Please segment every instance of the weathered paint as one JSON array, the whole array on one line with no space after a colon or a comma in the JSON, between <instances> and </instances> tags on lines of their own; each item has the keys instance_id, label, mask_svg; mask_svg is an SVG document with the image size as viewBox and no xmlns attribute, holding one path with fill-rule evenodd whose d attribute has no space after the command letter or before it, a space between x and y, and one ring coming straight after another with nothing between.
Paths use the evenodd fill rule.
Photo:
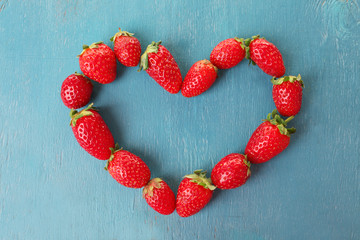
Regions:
<instances>
[{"instance_id":1,"label":"weathered paint","mask_svg":"<svg viewBox=\"0 0 360 240\"><path fill-rule=\"evenodd\" d=\"M0 239L280 239L360 239L360 177L359 173L360 139L359 88L359 58L360 18L358 1L317 0L295 1L274 0L270 2L257 0L225 1L221 0L199 1L74 1L29 1L0 0L0 62L1 70L0 93ZM223 39L236 36L245 38L259 33L277 45L283 55L288 75L301 74L305 83L303 108L291 125L298 128L288 148L279 156L265 164L253 166L251 179L239 189L215 192L212 201L197 215L182 220L176 213L163 217L151 209L141 197L141 190L128 189L119 185L103 170L104 162L94 159L78 146L69 126L68 110L60 100L60 87L64 78L79 69L77 57L82 45L101 40L112 46L109 39L119 27L135 33L144 48L152 41L162 40L164 45L172 52L184 76L194 62L209 57L212 48ZM219 78L209 91L200 96L190 99L167 93L143 72L138 73L136 68L118 67L119 78L109 86L96 84L93 99L120 145L142 157L150 167L153 177L163 177L175 192L183 176L198 168L210 169L225 155L232 152L243 152L250 134L273 107L270 78L256 67L250 66L245 61L232 69L219 72Z\"/></svg>"}]
</instances>

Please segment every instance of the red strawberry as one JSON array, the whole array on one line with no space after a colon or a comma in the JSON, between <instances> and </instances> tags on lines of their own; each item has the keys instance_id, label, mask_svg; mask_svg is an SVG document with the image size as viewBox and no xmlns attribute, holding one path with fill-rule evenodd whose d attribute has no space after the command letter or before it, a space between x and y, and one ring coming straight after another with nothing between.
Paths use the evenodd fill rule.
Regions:
<instances>
[{"instance_id":1,"label":"red strawberry","mask_svg":"<svg viewBox=\"0 0 360 240\"><path fill-rule=\"evenodd\" d=\"M293 119L293 116L285 120L282 119L275 109L272 113L269 113L266 120L255 130L246 146L245 153L248 159L252 163L261 163L265 162L269 160L283 151L288 145L290 141L290 134L295 133L295 128L286 129L286 126L289 121Z\"/></svg>"},{"instance_id":2,"label":"red strawberry","mask_svg":"<svg viewBox=\"0 0 360 240\"><path fill-rule=\"evenodd\" d=\"M140 188L144 186L148 183L150 179L151 173L148 167L143 160L139 157L127 151L120 149L116 143L115 148L111 149L111 155L109 159L105 168L114 179L119 183L127 187L132 188Z\"/></svg>"},{"instance_id":3,"label":"red strawberry","mask_svg":"<svg viewBox=\"0 0 360 240\"><path fill-rule=\"evenodd\" d=\"M245 50L244 39L240 39L236 37L234 38L227 39L219 43L212 51L210 56L210 60L217 68L222 69L226 69L231 68L237 65L245 56L246 52Z\"/></svg>"},{"instance_id":4,"label":"red strawberry","mask_svg":"<svg viewBox=\"0 0 360 240\"><path fill-rule=\"evenodd\" d=\"M108 127L100 115L92 106L94 104L91 104L87 107L78 113L76 110L71 110L70 114L71 120L70 125L72 129L76 139L82 148L83 148L90 154L96 158L102 160L106 160L110 158L111 154L110 148L114 148L114 140L112 135Z\"/></svg>"},{"instance_id":5,"label":"red strawberry","mask_svg":"<svg viewBox=\"0 0 360 240\"><path fill-rule=\"evenodd\" d=\"M116 76L116 57L114 53L111 48L101 42L91 44L91 46L83 45L83 50L79 56L79 63L81 71L88 77L93 80L98 82L104 84L110 83L115 80Z\"/></svg>"},{"instance_id":6,"label":"red strawberry","mask_svg":"<svg viewBox=\"0 0 360 240\"><path fill-rule=\"evenodd\" d=\"M167 91L173 94L179 93L181 87L182 81L182 77L178 66L175 60L171 54L164 46L160 45L162 41L156 42L158 43L153 42L148 46L145 52L141 57L141 59L139 71L144 70L160 85Z\"/></svg>"},{"instance_id":7,"label":"red strawberry","mask_svg":"<svg viewBox=\"0 0 360 240\"><path fill-rule=\"evenodd\" d=\"M83 107L89 102L92 93L93 87L93 86L90 80L88 79L82 74L74 73L76 74L72 74L66 78L62 84L61 89L61 98L63 102L67 107L71 109L75 109Z\"/></svg>"},{"instance_id":8,"label":"red strawberry","mask_svg":"<svg viewBox=\"0 0 360 240\"><path fill-rule=\"evenodd\" d=\"M259 34L258 36L254 36L252 40L250 39L245 39L245 45L249 47L246 48L247 55L246 53L246 58L250 60L254 64L258 65L265 73L277 77L282 77L285 73L285 68L281 54L277 47L263 38L259 38Z\"/></svg>"},{"instance_id":9,"label":"red strawberry","mask_svg":"<svg viewBox=\"0 0 360 240\"><path fill-rule=\"evenodd\" d=\"M150 207L154 208L153 209L161 214L166 215L172 214L174 210L176 205L175 196L173 192L166 182L159 178L154 178L144 187L143 192L143 196Z\"/></svg>"},{"instance_id":10,"label":"red strawberry","mask_svg":"<svg viewBox=\"0 0 360 240\"><path fill-rule=\"evenodd\" d=\"M206 171L202 172L202 170L195 170L194 174L186 175L180 184L177 194L176 205L176 210L178 214L182 217L188 217L195 214L201 210L210 200L212 196L213 191L216 187L212 185L210 178L206 178Z\"/></svg>"},{"instance_id":11,"label":"red strawberry","mask_svg":"<svg viewBox=\"0 0 360 240\"><path fill-rule=\"evenodd\" d=\"M182 95L186 97L193 97L201 94L210 88L215 81L217 77L217 68L210 61L206 60L202 60L195 63L189 70L184 80L181 90Z\"/></svg>"},{"instance_id":12,"label":"red strawberry","mask_svg":"<svg viewBox=\"0 0 360 240\"><path fill-rule=\"evenodd\" d=\"M114 50L116 57L120 63L128 67L132 67L137 66L140 60L141 54L141 46L139 40L135 37L133 37L134 34L126 31L122 31L119 27L119 32L114 35L110 40L114 42Z\"/></svg>"},{"instance_id":13,"label":"red strawberry","mask_svg":"<svg viewBox=\"0 0 360 240\"><path fill-rule=\"evenodd\" d=\"M212 171L211 175L211 179L213 183L217 188L224 189L230 189L239 187L244 184L251 175L250 166L250 162L247 161L246 155L235 153L233 153L226 156L219 161L215 166Z\"/></svg>"},{"instance_id":14,"label":"red strawberry","mask_svg":"<svg viewBox=\"0 0 360 240\"><path fill-rule=\"evenodd\" d=\"M303 84L300 74L297 77L293 76L288 76L278 79L274 78L270 81L273 83L273 88L272 93L274 102L277 109L280 114L287 117L296 115L300 111L302 102L302 92Z\"/></svg>"}]
</instances>

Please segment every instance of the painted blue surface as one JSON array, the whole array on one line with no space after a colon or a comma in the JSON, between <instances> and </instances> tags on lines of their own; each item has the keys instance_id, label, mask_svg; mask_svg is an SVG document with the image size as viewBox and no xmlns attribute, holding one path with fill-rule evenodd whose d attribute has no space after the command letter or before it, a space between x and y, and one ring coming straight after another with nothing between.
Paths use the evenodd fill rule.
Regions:
<instances>
[{"instance_id":1,"label":"painted blue surface","mask_svg":"<svg viewBox=\"0 0 360 240\"><path fill-rule=\"evenodd\" d=\"M0 5L0 62L1 70L0 93L0 239L252 239L360 239L360 153L359 74L360 2L356 0L342 1L331 0L273 1L248 0L244 1L84 1L29 1L1 0ZM280 155L267 163L252 166L252 177L243 187L234 190L216 191L212 200L201 212L189 218L181 218L175 213L169 216L162 216L151 209L142 198L140 190L129 189L119 185L103 169L105 162L94 159L78 146L69 126L68 110L60 101L60 87L63 80L74 71L79 71L77 55L81 52L81 45L103 40L112 47L109 39L119 27L135 33L144 48L152 41L162 40L175 57L184 76L194 62L208 57L212 49L219 41L235 36L244 37L260 34L277 45L283 55L288 75L301 74L305 83L303 107L300 113L292 122L298 132L292 136L290 146ZM95 83L94 102L120 145L140 156L149 165L153 177L163 177L175 192L182 176L200 168L210 170L224 156L232 152L243 152L250 135L273 108L270 78L256 67L250 66L245 61L232 69L219 72L219 77L211 89L202 95L191 99L167 93L144 72L138 73L136 68L118 67L119 75L114 84L101 86Z\"/></svg>"}]
</instances>

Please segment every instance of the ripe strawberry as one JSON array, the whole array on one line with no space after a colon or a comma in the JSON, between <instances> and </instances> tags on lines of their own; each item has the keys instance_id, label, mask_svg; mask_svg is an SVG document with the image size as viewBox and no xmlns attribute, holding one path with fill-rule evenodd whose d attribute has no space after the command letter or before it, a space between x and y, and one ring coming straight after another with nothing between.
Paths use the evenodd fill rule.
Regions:
<instances>
[{"instance_id":1,"label":"ripe strawberry","mask_svg":"<svg viewBox=\"0 0 360 240\"><path fill-rule=\"evenodd\" d=\"M73 131L74 135L80 146L86 150L90 154L96 158L102 160L107 160L111 156L111 152L110 148L114 148L114 140L112 135L108 127L98 112L93 108L92 109L93 104L91 104L87 107L78 113L76 110L71 110L70 114L71 120L70 125Z\"/></svg>"},{"instance_id":2,"label":"ripe strawberry","mask_svg":"<svg viewBox=\"0 0 360 240\"><path fill-rule=\"evenodd\" d=\"M287 117L296 115L300 111L302 102L302 94L303 82L301 79L300 73L297 77L293 76L288 76L278 79L274 78L270 81L273 83L273 88L272 93L274 102L277 109L280 114Z\"/></svg>"},{"instance_id":3,"label":"ripe strawberry","mask_svg":"<svg viewBox=\"0 0 360 240\"><path fill-rule=\"evenodd\" d=\"M294 118L293 116L288 118L284 120L278 115L276 109L271 113L269 113L266 120L255 130L246 146L245 153L248 159L252 163L261 163L265 162L269 160L283 151L288 145L290 141L290 134L295 133L295 128L286 128L287 123Z\"/></svg>"},{"instance_id":4,"label":"ripe strawberry","mask_svg":"<svg viewBox=\"0 0 360 240\"><path fill-rule=\"evenodd\" d=\"M173 192L166 182L159 178L154 178L144 187L143 192L143 196L150 207L154 208L153 209L161 214L166 215L172 214L174 210L176 205L175 196Z\"/></svg>"},{"instance_id":5,"label":"ripe strawberry","mask_svg":"<svg viewBox=\"0 0 360 240\"><path fill-rule=\"evenodd\" d=\"M133 37L134 34L126 31L122 31L119 27L119 32L114 35L110 40L114 42L114 50L116 57L120 63L128 67L132 67L137 66L140 60L141 54L141 46L139 40L135 37Z\"/></svg>"},{"instance_id":6,"label":"ripe strawberry","mask_svg":"<svg viewBox=\"0 0 360 240\"><path fill-rule=\"evenodd\" d=\"M127 151L120 149L116 143L116 147L111 149L111 155L107 163L105 168L114 179L119 183L127 187L132 188L140 188L144 186L148 183L150 179L151 173L148 167L143 160L139 157Z\"/></svg>"},{"instance_id":7,"label":"ripe strawberry","mask_svg":"<svg viewBox=\"0 0 360 240\"><path fill-rule=\"evenodd\" d=\"M242 61L245 56L246 52L245 50L244 39L240 39L236 37L224 40L217 45L212 51L210 56L210 60L212 64L214 64L217 68L222 69L227 69L235 66L241 61Z\"/></svg>"},{"instance_id":8,"label":"ripe strawberry","mask_svg":"<svg viewBox=\"0 0 360 240\"><path fill-rule=\"evenodd\" d=\"M153 42L148 46L145 52L141 57L140 67L138 71L144 70L161 86L167 91L173 94L179 93L181 87L182 81L182 77L178 66L175 60L169 51L165 47L161 45L161 41L157 42L157 43Z\"/></svg>"},{"instance_id":9,"label":"ripe strawberry","mask_svg":"<svg viewBox=\"0 0 360 240\"><path fill-rule=\"evenodd\" d=\"M224 189L230 189L239 187L244 184L251 175L250 166L250 162L247 161L246 155L235 153L233 153L226 156L219 161L215 166L212 171L211 175L211 179L213 183L217 188Z\"/></svg>"},{"instance_id":10,"label":"ripe strawberry","mask_svg":"<svg viewBox=\"0 0 360 240\"><path fill-rule=\"evenodd\" d=\"M201 94L210 88L215 81L217 77L217 68L209 61L205 59L197 62L190 68L185 78L181 88L181 92L183 96L188 97L193 97Z\"/></svg>"},{"instance_id":11,"label":"ripe strawberry","mask_svg":"<svg viewBox=\"0 0 360 240\"><path fill-rule=\"evenodd\" d=\"M213 191L216 187L211 183L211 179L206 177L206 171L202 172L202 170L195 170L194 174L186 175L180 184L177 194L176 205L176 210L178 214L182 217L188 217L195 214L201 210L210 200L212 196Z\"/></svg>"},{"instance_id":12,"label":"ripe strawberry","mask_svg":"<svg viewBox=\"0 0 360 240\"><path fill-rule=\"evenodd\" d=\"M93 87L93 86L90 80L85 77L85 75L76 73L72 74L66 78L62 84L61 89L61 98L63 102L67 107L71 109L75 109L83 107L89 102L92 93Z\"/></svg>"},{"instance_id":13,"label":"ripe strawberry","mask_svg":"<svg viewBox=\"0 0 360 240\"><path fill-rule=\"evenodd\" d=\"M88 77L93 80L98 82L104 84L110 83L115 80L116 76L116 57L114 53L111 48L101 42L97 42L90 45L83 45L83 50L79 56L79 63L81 71Z\"/></svg>"},{"instance_id":14,"label":"ripe strawberry","mask_svg":"<svg viewBox=\"0 0 360 240\"><path fill-rule=\"evenodd\" d=\"M254 37L251 39L246 39L244 42L246 46L246 58L250 60L254 65L258 65L265 73L277 77L282 77L285 73L285 68L281 54L277 47L263 38L259 38L259 35Z\"/></svg>"}]
</instances>

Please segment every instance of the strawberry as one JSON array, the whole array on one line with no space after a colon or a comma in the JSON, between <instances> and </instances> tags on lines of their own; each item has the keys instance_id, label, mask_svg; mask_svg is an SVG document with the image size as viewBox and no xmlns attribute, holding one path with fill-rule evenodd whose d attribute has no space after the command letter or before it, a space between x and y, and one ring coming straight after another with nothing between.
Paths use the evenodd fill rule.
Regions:
<instances>
[{"instance_id":1,"label":"strawberry","mask_svg":"<svg viewBox=\"0 0 360 240\"><path fill-rule=\"evenodd\" d=\"M154 208L153 209L161 214L166 215L172 214L174 210L176 205L175 196L173 192L166 182L159 178L154 178L144 187L143 192L143 196L150 207Z\"/></svg>"},{"instance_id":2,"label":"strawberry","mask_svg":"<svg viewBox=\"0 0 360 240\"><path fill-rule=\"evenodd\" d=\"M300 111L302 102L302 94L303 82L301 79L300 73L297 77L293 76L288 76L278 79L274 78L270 81L273 83L273 88L272 93L274 102L276 107L278 111L281 115L289 117L290 116L294 116Z\"/></svg>"},{"instance_id":3,"label":"strawberry","mask_svg":"<svg viewBox=\"0 0 360 240\"><path fill-rule=\"evenodd\" d=\"M72 74L65 79L62 84L61 89L61 98L63 102L67 107L71 109L75 109L83 107L89 102L92 93L93 87L93 86L90 80L85 77L85 75L76 73Z\"/></svg>"},{"instance_id":4,"label":"strawberry","mask_svg":"<svg viewBox=\"0 0 360 240\"><path fill-rule=\"evenodd\" d=\"M283 151L288 145L290 141L290 134L295 133L295 128L286 128L287 123L295 117L292 116L284 120L278 115L276 109L271 113L269 113L266 120L255 130L250 139L245 149L245 153L248 159L252 163L262 163L267 161L274 157Z\"/></svg>"},{"instance_id":5,"label":"strawberry","mask_svg":"<svg viewBox=\"0 0 360 240\"><path fill-rule=\"evenodd\" d=\"M114 53L111 48L101 42L97 42L90 45L83 45L83 50L79 56L79 63L81 71L88 77L93 80L98 82L104 84L110 83L114 81L116 77L116 57Z\"/></svg>"},{"instance_id":6,"label":"strawberry","mask_svg":"<svg viewBox=\"0 0 360 240\"><path fill-rule=\"evenodd\" d=\"M236 37L224 40L217 45L212 51L210 56L210 60L212 64L214 64L217 68L222 69L226 69L231 68L235 66L241 61L244 59L246 52L245 50L244 39L240 39Z\"/></svg>"},{"instance_id":7,"label":"strawberry","mask_svg":"<svg viewBox=\"0 0 360 240\"><path fill-rule=\"evenodd\" d=\"M211 173L211 179L213 183L217 188L224 189L230 189L239 187L244 184L251 175L250 166L250 162L247 161L246 155L235 153L233 153L228 155L223 158L216 164Z\"/></svg>"},{"instance_id":8,"label":"strawberry","mask_svg":"<svg viewBox=\"0 0 360 240\"><path fill-rule=\"evenodd\" d=\"M78 113L76 110L71 110L70 114L71 120L70 125L76 139L82 148L83 148L90 154L96 158L102 160L106 160L110 158L111 154L110 148L114 148L114 140L112 135L108 127L98 112L93 108L93 104L91 104L87 107Z\"/></svg>"},{"instance_id":9,"label":"strawberry","mask_svg":"<svg viewBox=\"0 0 360 240\"><path fill-rule=\"evenodd\" d=\"M175 60L169 51L165 47L161 45L161 41L157 42L157 43L153 42L148 46L145 52L141 57L140 67L138 71L144 70L161 86L167 91L173 94L179 93L181 87L182 81L182 77L178 66Z\"/></svg>"},{"instance_id":10,"label":"strawberry","mask_svg":"<svg viewBox=\"0 0 360 240\"><path fill-rule=\"evenodd\" d=\"M263 38L260 38L258 34L251 39L246 39L244 42L246 46L246 58L255 65L255 64L267 74L277 77L282 77L285 73L285 68L281 54L277 47Z\"/></svg>"},{"instance_id":11,"label":"strawberry","mask_svg":"<svg viewBox=\"0 0 360 240\"><path fill-rule=\"evenodd\" d=\"M105 168L114 179L119 183L126 187L133 188L140 188L144 186L148 183L150 179L151 173L148 167L142 159L134 154L125 150L120 149L116 143L115 148L111 148L111 155L107 163Z\"/></svg>"},{"instance_id":12,"label":"strawberry","mask_svg":"<svg viewBox=\"0 0 360 240\"><path fill-rule=\"evenodd\" d=\"M135 37L133 37L134 34L126 31L122 31L119 27L119 32L114 35L110 40L114 42L114 50L116 57L120 63L128 67L132 67L137 66L140 60L141 54L141 46L139 40Z\"/></svg>"},{"instance_id":13,"label":"strawberry","mask_svg":"<svg viewBox=\"0 0 360 240\"><path fill-rule=\"evenodd\" d=\"M217 77L217 68L209 61L205 59L197 62L190 68L184 80L181 90L182 95L186 97L193 97L201 94L210 88L215 81Z\"/></svg>"},{"instance_id":14,"label":"strawberry","mask_svg":"<svg viewBox=\"0 0 360 240\"><path fill-rule=\"evenodd\" d=\"M180 184L178 189L176 203L176 210L178 214L182 217L188 217L195 214L201 210L210 200L212 196L213 191L216 187L211 183L211 179L206 177L206 171L202 172L202 170L195 170L194 174L186 175Z\"/></svg>"}]
</instances>

